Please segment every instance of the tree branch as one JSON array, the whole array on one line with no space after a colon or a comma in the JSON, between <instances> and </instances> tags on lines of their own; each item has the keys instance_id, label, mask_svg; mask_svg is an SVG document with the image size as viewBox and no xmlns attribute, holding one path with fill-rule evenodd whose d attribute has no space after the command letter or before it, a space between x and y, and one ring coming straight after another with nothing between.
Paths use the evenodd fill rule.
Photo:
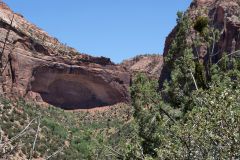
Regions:
<instances>
[{"instance_id":1,"label":"tree branch","mask_svg":"<svg viewBox=\"0 0 240 160\"><path fill-rule=\"evenodd\" d=\"M38 118L39 117L35 118L29 122L27 126L18 134L9 140L2 144L0 144L0 148L3 148L6 144L10 143L15 140L22 136L24 133L29 127L33 122L34 121Z\"/></svg>"},{"instance_id":2,"label":"tree branch","mask_svg":"<svg viewBox=\"0 0 240 160\"><path fill-rule=\"evenodd\" d=\"M7 32L3 46L2 53L1 51L0 58L0 67L2 67L3 62L2 61L2 57L4 53L5 49L8 39L11 29L10 31L10 26ZM11 27L14 19L14 14L13 14L10 24Z\"/></svg>"},{"instance_id":3,"label":"tree branch","mask_svg":"<svg viewBox=\"0 0 240 160\"><path fill-rule=\"evenodd\" d=\"M64 145L55 152L51 155L46 158L46 160L47 160L56 155L64 149Z\"/></svg>"},{"instance_id":4,"label":"tree branch","mask_svg":"<svg viewBox=\"0 0 240 160\"><path fill-rule=\"evenodd\" d=\"M33 144L32 150L31 150L30 154L30 158L29 159L31 160L32 159L32 155L34 152L37 139L40 129L40 121L41 123L40 118L39 116L38 121L38 126L35 137Z\"/></svg>"},{"instance_id":5,"label":"tree branch","mask_svg":"<svg viewBox=\"0 0 240 160\"><path fill-rule=\"evenodd\" d=\"M198 87L194 76L191 70L189 69L192 79L193 79L196 90L198 90Z\"/></svg>"},{"instance_id":6,"label":"tree branch","mask_svg":"<svg viewBox=\"0 0 240 160\"><path fill-rule=\"evenodd\" d=\"M227 57L237 53L240 53L240 50L236 50L238 51L235 51L225 56L227 56ZM219 60L218 61L216 64L219 64L221 60L222 60L226 57L223 57Z\"/></svg>"},{"instance_id":7,"label":"tree branch","mask_svg":"<svg viewBox=\"0 0 240 160\"><path fill-rule=\"evenodd\" d=\"M173 119L175 118L172 118L170 114L165 110L161 107L159 107L160 112L164 113L172 122L176 123L177 122ZM151 101L155 104L158 104L158 102L156 102L151 98L150 97Z\"/></svg>"}]
</instances>

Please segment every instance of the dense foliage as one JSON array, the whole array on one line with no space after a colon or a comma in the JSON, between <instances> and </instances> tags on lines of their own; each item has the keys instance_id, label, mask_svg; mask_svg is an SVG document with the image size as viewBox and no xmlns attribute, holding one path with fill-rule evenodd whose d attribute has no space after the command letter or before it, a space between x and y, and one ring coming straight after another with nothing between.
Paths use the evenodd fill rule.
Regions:
<instances>
[{"instance_id":1,"label":"dense foliage","mask_svg":"<svg viewBox=\"0 0 240 160\"><path fill-rule=\"evenodd\" d=\"M198 19L194 26L190 25L190 21L187 15L180 14L178 21L179 27L176 36L169 51L166 61L171 68L171 79L166 82L162 91L158 94L156 82L151 80L143 75L138 75L135 79L131 88L132 102L134 109L134 122L136 126L135 134L137 134L128 145L126 153L126 159L240 159L240 99L239 95L240 91L240 60L236 57L222 53L223 57L213 64L211 55L214 54L214 47L217 40L219 32L206 24L207 20L204 18ZM203 62L194 48L198 48L201 44L207 47L206 54L207 60ZM196 32L202 32L193 37L191 42L187 42L186 39L191 28L196 28Z\"/></svg>"},{"instance_id":2,"label":"dense foliage","mask_svg":"<svg viewBox=\"0 0 240 160\"><path fill-rule=\"evenodd\" d=\"M199 16L201 17L198 17L193 27L194 27L194 29L200 33L203 33L204 29L207 28L209 21L207 17Z\"/></svg>"}]
</instances>

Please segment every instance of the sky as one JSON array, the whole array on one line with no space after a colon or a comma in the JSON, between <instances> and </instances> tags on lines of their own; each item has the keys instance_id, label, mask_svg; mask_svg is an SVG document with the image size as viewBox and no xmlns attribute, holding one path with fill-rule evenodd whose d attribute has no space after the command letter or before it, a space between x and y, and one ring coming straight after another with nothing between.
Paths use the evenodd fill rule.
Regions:
<instances>
[{"instance_id":1,"label":"sky","mask_svg":"<svg viewBox=\"0 0 240 160\"><path fill-rule=\"evenodd\" d=\"M63 43L68 45L76 49L81 53L85 53L94 56L102 56L110 58L113 62L118 63L125 59L128 59L140 54L163 54L165 38L171 31L176 24L176 15L177 11L185 11L191 3L191 0L2 0L7 3L13 11L20 13L29 21L33 23L47 32L52 36L58 39Z\"/></svg>"}]
</instances>

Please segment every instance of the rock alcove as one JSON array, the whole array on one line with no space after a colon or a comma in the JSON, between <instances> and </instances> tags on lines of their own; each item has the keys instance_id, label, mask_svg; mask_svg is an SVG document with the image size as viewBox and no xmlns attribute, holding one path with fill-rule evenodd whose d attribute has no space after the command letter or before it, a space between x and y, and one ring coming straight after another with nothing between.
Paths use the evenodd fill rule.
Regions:
<instances>
[{"instance_id":1,"label":"rock alcove","mask_svg":"<svg viewBox=\"0 0 240 160\"><path fill-rule=\"evenodd\" d=\"M103 106L112 105L122 101L122 94L118 90L114 88L101 77L98 76L81 69L82 68L59 69L55 68L39 68L34 70L30 89L34 92L39 93L43 101L49 104L65 109L89 109Z\"/></svg>"}]
</instances>

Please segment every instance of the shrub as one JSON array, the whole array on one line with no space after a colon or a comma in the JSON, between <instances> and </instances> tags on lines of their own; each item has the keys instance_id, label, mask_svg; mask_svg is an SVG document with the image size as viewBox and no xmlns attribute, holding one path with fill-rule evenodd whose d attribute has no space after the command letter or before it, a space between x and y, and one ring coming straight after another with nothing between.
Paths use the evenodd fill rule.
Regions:
<instances>
[{"instance_id":1,"label":"shrub","mask_svg":"<svg viewBox=\"0 0 240 160\"><path fill-rule=\"evenodd\" d=\"M202 34L207 26L208 26L209 21L208 17L199 16L198 18L197 16L196 22L195 20L194 27L193 28L197 31Z\"/></svg>"}]
</instances>

